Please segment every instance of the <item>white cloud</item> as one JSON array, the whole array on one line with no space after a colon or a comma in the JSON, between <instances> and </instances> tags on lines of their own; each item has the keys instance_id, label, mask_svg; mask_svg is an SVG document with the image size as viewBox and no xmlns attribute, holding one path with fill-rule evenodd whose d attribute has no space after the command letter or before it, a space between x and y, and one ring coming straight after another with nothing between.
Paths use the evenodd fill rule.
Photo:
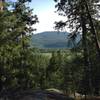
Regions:
<instances>
[{"instance_id":1,"label":"white cloud","mask_svg":"<svg viewBox=\"0 0 100 100\"><path fill-rule=\"evenodd\" d=\"M54 22L56 21L63 20L67 19L64 17L58 16L58 14L53 11L55 10L50 9L52 10L47 11L49 10L45 10L45 11L38 14L39 21L40 22L35 25L35 26L37 29L36 33L42 32L45 31L54 31L53 26L54 28Z\"/></svg>"}]
</instances>

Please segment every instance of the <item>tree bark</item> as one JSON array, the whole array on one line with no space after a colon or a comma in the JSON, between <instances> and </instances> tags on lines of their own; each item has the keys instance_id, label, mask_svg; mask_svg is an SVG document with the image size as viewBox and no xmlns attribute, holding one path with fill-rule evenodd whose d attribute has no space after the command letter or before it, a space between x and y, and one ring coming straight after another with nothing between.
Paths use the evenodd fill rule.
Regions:
<instances>
[{"instance_id":1,"label":"tree bark","mask_svg":"<svg viewBox=\"0 0 100 100\"><path fill-rule=\"evenodd\" d=\"M92 30L90 30L93 35L94 42L96 47L97 54L95 55L97 55L96 58L99 63L100 59L100 49L98 40L97 36L94 25L91 14L90 13L88 4L86 0L83 1L85 1L85 5L88 16L88 17L90 24L89 22L91 29ZM97 95L99 95L99 84L96 84L96 87L94 87L96 92L94 93ZM97 81L97 80L96 79L96 81Z\"/></svg>"},{"instance_id":2,"label":"tree bark","mask_svg":"<svg viewBox=\"0 0 100 100\"><path fill-rule=\"evenodd\" d=\"M86 23L86 19L84 15L84 6L80 9L82 9L81 16L81 20L82 34L82 40L83 50L84 54L83 52L84 58L84 69L86 80L88 80L88 84L87 81L85 84L87 87L86 83L87 84L89 85L91 95L92 93L92 86L91 73L91 64L89 56L89 50L87 42L88 42L87 39L87 35L86 37L87 33ZM88 76L89 79L87 79L87 74ZM87 89L87 88L86 86L85 92Z\"/></svg>"},{"instance_id":3,"label":"tree bark","mask_svg":"<svg viewBox=\"0 0 100 100\"><path fill-rule=\"evenodd\" d=\"M94 25L91 15L89 9L88 5L86 0L84 0L85 2L85 6L87 11L89 22L90 20L91 33L93 34L93 38L96 45L96 48L99 56L100 58L100 50L98 41L97 36Z\"/></svg>"}]
</instances>

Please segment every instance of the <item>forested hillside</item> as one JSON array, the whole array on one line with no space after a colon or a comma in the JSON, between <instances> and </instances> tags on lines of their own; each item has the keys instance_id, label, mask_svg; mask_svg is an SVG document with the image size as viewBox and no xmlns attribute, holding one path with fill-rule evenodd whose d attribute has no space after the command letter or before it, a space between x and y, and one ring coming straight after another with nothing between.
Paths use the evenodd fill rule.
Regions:
<instances>
[{"instance_id":1,"label":"forested hillside","mask_svg":"<svg viewBox=\"0 0 100 100\"><path fill-rule=\"evenodd\" d=\"M46 49L51 48L55 49L53 48L58 49L56 48L60 49L63 48L61 49L65 48L70 49L68 48L73 48L74 46L78 46L80 41L81 41L81 35L79 34L78 33L77 37L74 42L76 43L74 45L73 41L69 40L68 37L69 33L65 32L51 31L47 31L49 32L44 32L32 35L32 45L36 47L40 48L44 49L43 48L45 49L48 48Z\"/></svg>"}]
</instances>

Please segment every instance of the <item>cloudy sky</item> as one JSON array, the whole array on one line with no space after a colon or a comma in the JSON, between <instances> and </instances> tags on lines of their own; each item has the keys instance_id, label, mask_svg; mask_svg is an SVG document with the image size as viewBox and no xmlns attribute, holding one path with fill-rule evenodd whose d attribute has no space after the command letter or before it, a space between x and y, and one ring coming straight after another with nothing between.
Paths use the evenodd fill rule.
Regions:
<instances>
[{"instance_id":1,"label":"cloudy sky","mask_svg":"<svg viewBox=\"0 0 100 100\"><path fill-rule=\"evenodd\" d=\"M54 29L53 30L54 24L55 21L60 21L58 20L65 19L60 16L58 16L58 14L54 12L56 11L55 6L55 2L52 0L32 0L31 4L30 2L30 7L34 9L34 13L37 14L37 15L39 19L39 23L34 26L37 28L36 34L37 33L45 31L53 31Z\"/></svg>"}]
</instances>

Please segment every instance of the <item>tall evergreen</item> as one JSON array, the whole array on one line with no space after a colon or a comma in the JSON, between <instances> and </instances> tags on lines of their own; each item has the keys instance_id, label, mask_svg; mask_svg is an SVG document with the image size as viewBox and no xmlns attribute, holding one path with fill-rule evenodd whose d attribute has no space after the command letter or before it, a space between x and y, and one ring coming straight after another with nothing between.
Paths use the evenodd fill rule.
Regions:
<instances>
[{"instance_id":1,"label":"tall evergreen","mask_svg":"<svg viewBox=\"0 0 100 100\"><path fill-rule=\"evenodd\" d=\"M1 85L0 89L1 89L0 91L5 90L11 90L17 88L21 89L30 88L32 82L30 82L30 75L29 70L30 72L30 67L32 66L30 57L34 54L33 53L30 47L30 42L29 42L31 34L35 29L34 30L31 26L38 22L38 19L36 15L32 15L32 9L25 5L31 0L18 0L18 1L14 3L12 2L13 5L10 7L14 8L9 10L7 9L6 9L2 12L0 12L0 22L1 20L0 27L0 67L1 71L0 78ZM6 2L7 4L9 3L7 2ZM22 83L24 82L25 84ZM6 8L8 8L7 6Z\"/></svg>"},{"instance_id":2,"label":"tall evergreen","mask_svg":"<svg viewBox=\"0 0 100 100\"><path fill-rule=\"evenodd\" d=\"M91 94L93 91L93 87L95 88L96 92L97 90L98 92L96 84L94 87L93 85L92 80L92 76L91 78L92 72L92 70L94 65L92 63L93 59L90 58L90 51L88 39L88 33L91 33L92 34L92 38L90 38L94 46L91 48L94 49L95 47L95 52L93 52L93 54L95 53L96 55L95 57L97 60L100 59L100 57L98 57L100 52L99 50L100 50L99 48L98 41L96 34L95 28L93 27L95 27L93 22L93 18L94 18L96 17L92 17L96 14L97 14L97 9L94 9L95 4L99 2L99 0L91 0L93 1L89 0L87 1L85 0L55 0L57 3L56 7L58 12L59 12L59 14L67 17L68 19L68 21L63 22L59 22L56 24L56 28L60 28L58 29L65 27L67 25L69 25L69 29L70 27L72 32L70 35L70 38L74 38L78 32L82 33L83 50L84 60L84 64L85 68L84 66L85 75L87 76L88 73L89 78L85 80L89 80L85 83L88 84L89 84Z\"/></svg>"}]
</instances>

